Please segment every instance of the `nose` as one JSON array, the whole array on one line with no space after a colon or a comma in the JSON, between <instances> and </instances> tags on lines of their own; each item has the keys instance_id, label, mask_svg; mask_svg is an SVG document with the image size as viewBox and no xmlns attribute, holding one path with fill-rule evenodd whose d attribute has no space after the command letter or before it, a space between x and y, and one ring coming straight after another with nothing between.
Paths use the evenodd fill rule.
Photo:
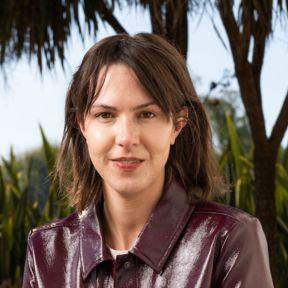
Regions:
<instances>
[{"instance_id":1,"label":"nose","mask_svg":"<svg viewBox=\"0 0 288 288\"><path fill-rule=\"evenodd\" d=\"M120 146L125 148L129 148L133 146L135 146L139 144L139 128L138 128L136 123L134 123L133 119L131 119L127 117L123 117L123 118L118 120L118 125L115 125L115 143Z\"/></svg>"}]
</instances>

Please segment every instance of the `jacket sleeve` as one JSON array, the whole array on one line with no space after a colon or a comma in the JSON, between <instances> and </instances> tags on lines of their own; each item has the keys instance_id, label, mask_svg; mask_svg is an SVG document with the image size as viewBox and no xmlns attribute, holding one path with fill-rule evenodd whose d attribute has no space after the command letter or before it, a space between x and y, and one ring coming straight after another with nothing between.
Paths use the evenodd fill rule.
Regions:
<instances>
[{"instance_id":1,"label":"jacket sleeve","mask_svg":"<svg viewBox=\"0 0 288 288\"><path fill-rule=\"evenodd\" d=\"M267 242L261 225L258 219L253 217L235 223L231 230L226 232L224 239L221 244L220 253L216 266L215 281L215 287L228 288L274 288L269 265L269 260Z\"/></svg>"},{"instance_id":2,"label":"jacket sleeve","mask_svg":"<svg viewBox=\"0 0 288 288\"><path fill-rule=\"evenodd\" d=\"M24 271L22 288L33 288L37 287L35 281L34 265L33 254L33 250L30 238L32 233L31 230L28 236L28 241L26 253L26 257Z\"/></svg>"}]
</instances>

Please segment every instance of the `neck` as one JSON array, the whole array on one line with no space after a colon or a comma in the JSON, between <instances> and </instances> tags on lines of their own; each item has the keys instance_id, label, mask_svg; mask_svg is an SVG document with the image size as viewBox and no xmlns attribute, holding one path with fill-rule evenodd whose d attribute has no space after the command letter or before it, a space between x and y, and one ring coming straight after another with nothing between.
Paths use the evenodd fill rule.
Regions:
<instances>
[{"instance_id":1,"label":"neck","mask_svg":"<svg viewBox=\"0 0 288 288\"><path fill-rule=\"evenodd\" d=\"M131 193L131 197L124 196L111 188L105 187L104 192L104 230L106 242L111 248L119 250L129 250L133 245L138 236L151 214L156 205L161 197L164 183L164 176L162 181L157 181L143 191L138 192L135 194Z\"/></svg>"}]
</instances>

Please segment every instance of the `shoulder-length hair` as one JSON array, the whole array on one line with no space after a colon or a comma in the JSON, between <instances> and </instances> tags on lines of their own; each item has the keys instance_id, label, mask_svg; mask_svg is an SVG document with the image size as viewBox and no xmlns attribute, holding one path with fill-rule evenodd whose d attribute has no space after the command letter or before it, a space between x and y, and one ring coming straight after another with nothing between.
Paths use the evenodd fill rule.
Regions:
<instances>
[{"instance_id":1,"label":"shoulder-length hair","mask_svg":"<svg viewBox=\"0 0 288 288\"><path fill-rule=\"evenodd\" d=\"M90 159L85 139L80 130L80 124L84 126L84 120L97 95L96 89L99 78L99 73L102 68L107 71L110 65L120 63L127 65L133 69L141 84L164 112L167 117L175 116L184 106L188 108L189 114L186 125L178 136L175 143L171 148L168 160L165 167L165 181L166 185L173 178L181 184L187 192L190 199L195 200L203 200L226 191L226 186L219 170L212 146L211 129L205 110L196 93L184 59L174 47L161 37L153 34L140 33L133 36L120 34L103 39L90 48L84 57L80 66L74 75L67 94L65 110L65 126L55 171L55 175L59 177L60 186L66 190L71 204L80 212L88 206L91 201L99 202L102 196L102 179L94 167Z\"/></svg>"}]
</instances>

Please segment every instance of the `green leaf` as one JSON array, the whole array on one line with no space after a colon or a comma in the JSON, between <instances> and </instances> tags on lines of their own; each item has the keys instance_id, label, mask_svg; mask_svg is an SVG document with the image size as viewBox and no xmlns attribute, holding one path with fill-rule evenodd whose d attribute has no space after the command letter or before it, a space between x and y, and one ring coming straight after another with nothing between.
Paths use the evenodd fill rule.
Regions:
<instances>
[{"instance_id":1,"label":"green leaf","mask_svg":"<svg viewBox=\"0 0 288 288\"><path fill-rule=\"evenodd\" d=\"M47 165L49 172L49 173L53 172L55 163L55 158L56 160L55 154L52 147L49 143L42 127L39 124L42 139L43 147L45 155Z\"/></svg>"},{"instance_id":2,"label":"green leaf","mask_svg":"<svg viewBox=\"0 0 288 288\"><path fill-rule=\"evenodd\" d=\"M225 112L226 120L226 121L228 129L229 141L230 144L233 157L233 160L236 167L236 175L237 179L240 178L242 169L242 162L239 157L243 155L243 153L238 135L230 113Z\"/></svg>"},{"instance_id":3,"label":"green leaf","mask_svg":"<svg viewBox=\"0 0 288 288\"><path fill-rule=\"evenodd\" d=\"M288 144L285 150L284 149L283 164L284 168L288 171Z\"/></svg>"},{"instance_id":4,"label":"green leaf","mask_svg":"<svg viewBox=\"0 0 288 288\"><path fill-rule=\"evenodd\" d=\"M5 205L6 203L6 192L5 183L3 178L3 174L1 166L0 167L0 215L3 214Z\"/></svg>"}]
</instances>

